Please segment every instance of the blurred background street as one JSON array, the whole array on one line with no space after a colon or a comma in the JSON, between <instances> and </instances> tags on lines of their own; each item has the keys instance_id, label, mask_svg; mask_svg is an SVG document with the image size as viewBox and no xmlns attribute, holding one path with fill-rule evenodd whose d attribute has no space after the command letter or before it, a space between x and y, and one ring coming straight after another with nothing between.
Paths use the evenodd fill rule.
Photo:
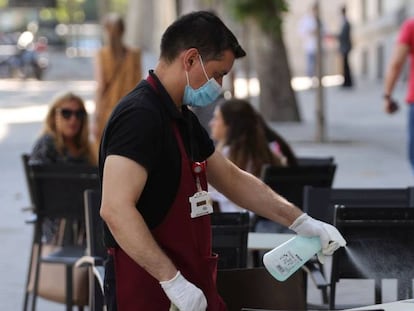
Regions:
<instances>
[{"instance_id":1,"label":"blurred background street","mask_svg":"<svg viewBox=\"0 0 414 311\"><path fill-rule=\"evenodd\" d=\"M20 155L31 151L33 142L41 130L41 124L51 98L60 92L70 90L77 92L87 100L89 109L93 109L94 84L92 58L69 59L62 53L56 53L51 59L51 68L45 77L45 81L5 79L0 82L0 170L1 174L0 193L0 204L2 208L2 216L0 220L0 238L2 242L2 255L0 259L0 307L4 310L19 310L21 305L33 227L24 222L32 216L21 209L30 205ZM401 111L391 117L383 113L381 98L381 84L358 80L358 86L351 92L336 86L326 88L328 140L323 143L315 143L314 138L315 123L313 114L315 91L311 89L296 92L304 120L302 123L270 123L290 142L298 155L309 156L334 156L338 167L334 182L334 187L405 187L413 184L412 173L407 161L405 148L406 134L405 130L406 122L405 106L401 104ZM349 302L349 296L358 302L370 304L373 300L372 292L369 287L356 287L346 282L338 285L338 290L344 285L344 296L337 301ZM64 306L39 299L39 310L64 310ZM309 300L316 303L320 301L319 293L310 282ZM397 98L403 98L404 90L403 84L397 90ZM396 298L390 290L385 298L391 301Z\"/></svg>"}]
</instances>

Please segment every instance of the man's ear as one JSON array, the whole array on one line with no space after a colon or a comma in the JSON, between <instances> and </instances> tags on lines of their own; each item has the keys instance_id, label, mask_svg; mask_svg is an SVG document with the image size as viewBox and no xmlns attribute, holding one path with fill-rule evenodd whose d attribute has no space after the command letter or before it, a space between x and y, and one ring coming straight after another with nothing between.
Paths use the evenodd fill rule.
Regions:
<instances>
[{"instance_id":1,"label":"man's ear","mask_svg":"<svg viewBox=\"0 0 414 311\"><path fill-rule=\"evenodd\" d=\"M189 71L195 62L198 56L198 50L195 48L190 48L184 52L183 59L184 70Z\"/></svg>"}]
</instances>

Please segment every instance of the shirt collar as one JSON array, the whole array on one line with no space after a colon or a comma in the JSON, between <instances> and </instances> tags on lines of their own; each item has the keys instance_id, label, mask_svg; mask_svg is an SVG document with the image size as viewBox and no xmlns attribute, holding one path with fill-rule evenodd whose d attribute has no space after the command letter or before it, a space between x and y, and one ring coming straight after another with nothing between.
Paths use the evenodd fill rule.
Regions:
<instances>
[{"instance_id":1,"label":"shirt collar","mask_svg":"<svg viewBox=\"0 0 414 311\"><path fill-rule=\"evenodd\" d=\"M160 97L161 97L162 103L167 110L170 115L173 119L180 120L182 121L186 115L187 115L189 110L187 106L183 105L182 108L181 112L178 110L174 102L156 75L153 70L149 70L149 75L153 78L156 83L157 91Z\"/></svg>"}]
</instances>

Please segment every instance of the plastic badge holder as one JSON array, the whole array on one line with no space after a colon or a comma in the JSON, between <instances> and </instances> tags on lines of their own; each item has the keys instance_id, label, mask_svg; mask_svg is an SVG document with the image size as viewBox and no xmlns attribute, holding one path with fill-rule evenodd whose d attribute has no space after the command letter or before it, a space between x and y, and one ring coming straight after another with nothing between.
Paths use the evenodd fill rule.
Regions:
<instances>
[{"instance_id":1,"label":"plastic badge holder","mask_svg":"<svg viewBox=\"0 0 414 311\"><path fill-rule=\"evenodd\" d=\"M263 262L265 267L271 275L279 281L284 281L287 279L301 267L310 259L322 249L319 237L305 237L297 235L265 254L263 258Z\"/></svg>"}]
</instances>

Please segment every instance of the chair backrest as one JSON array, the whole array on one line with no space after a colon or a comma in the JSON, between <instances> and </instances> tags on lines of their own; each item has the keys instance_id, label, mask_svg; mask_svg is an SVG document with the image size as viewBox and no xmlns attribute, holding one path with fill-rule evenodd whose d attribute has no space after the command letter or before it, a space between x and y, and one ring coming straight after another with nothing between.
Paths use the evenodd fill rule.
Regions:
<instances>
[{"instance_id":1,"label":"chair backrest","mask_svg":"<svg viewBox=\"0 0 414 311\"><path fill-rule=\"evenodd\" d=\"M326 187L330 187L332 186L336 170L336 164L330 163L332 164L320 165L311 165L292 167L265 166L263 169L261 179L275 191L302 209L303 201L303 192L305 186Z\"/></svg>"},{"instance_id":2,"label":"chair backrest","mask_svg":"<svg viewBox=\"0 0 414 311\"><path fill-rule=\"evenodd\" d=\"M29 172L28 176L33 190L33 198L35 206L35 211L38 217L48 217L76 219L84 219L84 205L83 192L87 189L99 187L99 182L98 171L96 167L87 165L49 164L29 165Z\"/></svg>"},{"instance_id":3,"label":"chair backrest","mask_svg":"<svg viewBox=\"0 0 414 311\"><path fill-rule=\"evenodd\" d=\"M309 166L316 165L314 166L323 165L327 165L334 164L334 157L331 156L327 157L305 157L301 156L303 157L297 157L297 165L302 166Z\"/></svg>"},{"instance_id":4,"label":"chair backrest","mask_svg":"<svg viewBox=\"0 0 414 311\"><path fill-rule=\"evenodd\" d=\"M349 207L355 206L368 207L385 207L389 206L394 207L414 207L414 187L400 188L341 188L319 187L306 186L304 190L304 195L303 210L311 216L328 223L333 223L334 215L334 209L335 205L341 205Z\"/></svg>"},{"instance_id":5,"label":"chair backrest","mask_svg":"<svg viewBox=\"0 0 414 311\"><path fill-rule=\"evenodd\" d=\"M336 251L333 256L331 278L331 283L346 278L377 279L386 279L411 280L405 284L412 283L414 259L414 208L406 207L335 207L335 225L347 241L347 246Z\"/></svg>"},{"instance_id":6,"label":"chair backrest","mask_svg":"<svg viewBox=\"0 0 414 311\"><path fill-rule=\"evenodd\" d=\"M212 244L213 252L219 254L218 269L243 268L247 266L247 247L249 227L249 215L247 212L221 213L219 212L211 214L212 234Z\"/></svg>"},{"instance_id":7,"label":"chair backrest","mask_svg":"<svg viewBox=\"0 0 414 311\"><path fill-rule=\"evenodd\" d=\"M29 165L30 155L25 153L21 155L25 176L27 187L29 193L29 197L32 205L34 202L34 198L33 189L32 180L33 179L29 178Z\"/></svg>"},{"instance_id":8,"label":"chair backrest","mask_svg":"<svg viewBox=\"0 0 414 311\"><path fill-rule=\"evenodd\" d=\"M99 213L101 201L101 191L98 189L88 189L84 191L85 220L86 228L86 234L87 254L93 257L106 258L106 248L104 244L103 235L103 221Z\"/></svg>"},{"instance_id":9,"label":"chair backrest","mask_svg":"<svg viewBox=\"0 0 414 311\"><path fill-rule=\"evenodd\" d=\"M225 302L229 311L239 311L245 308L275 310L306 310L306 277L303 271L299 270L284 282L280 282L275 279L263 268L250 268L244 269L218 270L217 285L218 291Z\"/></svg>"}]
</instances>

